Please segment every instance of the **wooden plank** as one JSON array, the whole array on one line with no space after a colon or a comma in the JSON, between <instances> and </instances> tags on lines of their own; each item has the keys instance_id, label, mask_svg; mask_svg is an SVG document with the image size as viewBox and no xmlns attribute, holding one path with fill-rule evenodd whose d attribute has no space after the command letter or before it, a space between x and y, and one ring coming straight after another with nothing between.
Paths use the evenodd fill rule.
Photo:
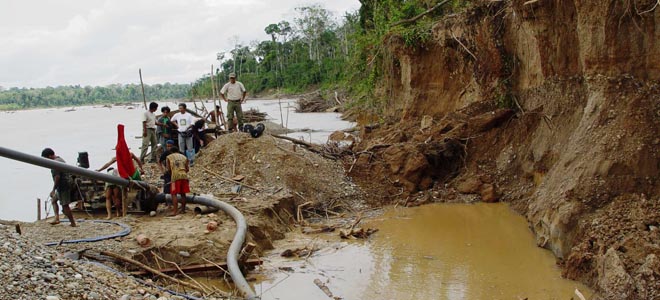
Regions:
<instances>
[{"instance_id":1,"label":"wooden plank","mask_svg":"<svg viewBox=\"0 0 660 300\"><path fill-rule=\"evenodd\" d=\"M200 264L185 266L181 266L181 268L184 272L189 273L209 271L220 271L218 266L222 267L223 269L227 269L227 263L225 262L214 264ZM166 274L179 273L179 270L175 267L170 267L157 270L159 272ZM255 266L263 264L263 261L259 259L249 259L245 261L245 265L250 266ZM141 270L128 273L131 275L139 275L141 276L153 273L145 270Z\"/></svg>"}]
</instances>

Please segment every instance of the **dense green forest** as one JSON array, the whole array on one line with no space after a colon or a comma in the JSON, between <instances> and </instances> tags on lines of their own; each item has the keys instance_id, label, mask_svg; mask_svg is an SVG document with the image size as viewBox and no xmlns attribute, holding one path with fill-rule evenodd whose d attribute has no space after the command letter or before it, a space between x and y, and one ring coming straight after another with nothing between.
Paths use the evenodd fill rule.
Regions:
<instances>
[{"instance_id":1,"label":"dense green forest","mask_svg":"<svg viewBox=\"0 0 660 300\"><path fill-rule=\"evenodd\" d=\"M220 88L227 79L229 73L234 72L251 93L278 90L283 93L301 92L313 88L340 88L349 92L356 101L352 104L377 106L378 99L374 98L373 91L383 76L383 70L388 70L388 64L394 63L385 46L387 38L395 35L402 38L406 47L423 48L432 36L431 28L437 18L465 7L470 2L463 0L446 0L440 1L418 0L360 0L361 9L338 17L319 5L297 8L294 20L283 20L275 24L265 25L264 32L271 36L269 40L251 42L248 46L237 41L233 50L218 53L219 66L214 74ZM194 82L192 93L194 97L210 97L212 93L210 73Z\"/></svg>"},{"instance_id":2,"label":"dense green forest","mask_svg":"<svg viewBox=\"0 0 660 300\"><path fill-rule=\"evenodd\" d=\"M39 88L12 88L5 90L0 90L0 110L11 110L26 109L38 107L67 106L73 106L100 103L133 102L143 100L142 95L141 86L136 84L129 84L125 85L117 84L113 84L105 87L77 86L66 86ZM154 101L166 99L178 99L188 97L191 87L187 84L174 84L166 83L164 84L145 85L145 93L148 101Z\"/></svg>"}]
</instances>

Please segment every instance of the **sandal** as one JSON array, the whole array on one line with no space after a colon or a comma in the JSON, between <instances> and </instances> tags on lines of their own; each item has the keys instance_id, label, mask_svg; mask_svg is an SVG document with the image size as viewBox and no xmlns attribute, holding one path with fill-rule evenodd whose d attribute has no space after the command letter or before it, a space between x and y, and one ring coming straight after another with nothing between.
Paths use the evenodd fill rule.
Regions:
<instances>
[{"instance_id":1,"label":"sandal","mask_svg":"<svg viewBox=\"0 0 660 300\"><path fill-rule=\"evenodd\" d=\"M60 224L60 221L52 221L48 223L51 225L55 225Z\"/></svg>"}]
</instances>

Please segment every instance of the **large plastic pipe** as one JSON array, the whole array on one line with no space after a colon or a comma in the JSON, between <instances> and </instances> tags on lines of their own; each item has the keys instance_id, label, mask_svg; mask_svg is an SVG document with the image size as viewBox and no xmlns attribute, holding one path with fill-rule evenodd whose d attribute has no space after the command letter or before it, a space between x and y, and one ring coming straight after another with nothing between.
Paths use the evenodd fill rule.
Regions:
<instances>
[{"instance_id":1,"label":"large plastic pipe","mask_svg":"<svg viewBox=\"0 0 660 300\"><path fill-rule=\"evenodd\" d=\"M88 178L91 178L122 186L127 186L131 183L129 180L113 175L81 168L54 160L32 155L9 149L4 147L0 147L0 156L50 169L53 169L77 175ZM139 181L133 181L145 186L147 183Z\"/></svg>"},{"instance_id":2,"label":"large plastic pipe","mask_svg":"<svg viewBox=\"0 0 660 300\"><path fill-rule=\"evenodd\" d=\"M198 204L216 207L224 211L232 217L236 223L237 227L236 233L227 253L227 261L229 274L237 288L242 292L247 299L258 299L258 298L243 276L238 266L238 259L247 231L247 223L243 215L234 207L224 202L214 199L194 195L186 197L188 202ZM91 178L123 186L128 186L131 181L113 175L92 171L63 163L57 161L23 153L0 146L0 156L27 163L47 168L74 174L84 177ZM167 199L172 200L170 195L159 194L155 197L158 202L162 202ZM148 185L147 183L137 180L137 184Z\"/></svg>"},{"instance_id":3,"label":"large plastic pipe","mask_svg":"<svg viewBox=\"0 0 660 300\"><path fill-rule=\"evenodd\" d=\"M187 195L185 200L189 203L199 204L217 208L229 214L234 220L237 226L237 229L234 238L231 243L227 253L227 261L228 271L235 285L244 295L248 299L258 299L258 298L243 276L238 265L238 258L244 242L247 231L247 223L243 215L234 207L222 201L197 195ZM171 195L158 194L155 199L159 202L166 200L171 201Z\"/></svg>"}]
</instances>

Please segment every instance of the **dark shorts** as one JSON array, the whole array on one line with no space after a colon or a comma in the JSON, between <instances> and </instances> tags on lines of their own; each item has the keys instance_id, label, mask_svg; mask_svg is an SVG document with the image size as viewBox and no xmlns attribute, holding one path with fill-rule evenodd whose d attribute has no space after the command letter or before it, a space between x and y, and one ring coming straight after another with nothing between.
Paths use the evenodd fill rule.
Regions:
<instances>
[{"instance_id":1,"label":"dark shorts","mask_svg":"<svg viewBox=\"0 0 660 300\"><path fill-rule=\"evenodd\" d=\"M62 206L69 205L72 201L73 196L72 194L73 190L71 189L64 189L58 188L57 191L56 196L54 200L58 200Z\"/></svg>"},{"instance_id":2,"label":"dark shorts","mask_svg":"<svg viewBox=\"0 0 660 300\"><path fill-rule=\"evenodd\" d=\"M190 193L189 182L187 179L182 179L171 183L171 194Z\"/></svg>"},{"instance_id":3,"label":"dark shorts","mask_svg":"<svg viewBox=\"0 0 660 300\"><path fill-rule=\"evenodd\" d=\"M170 194L171 188L171 174L168 173L163 175L164 184L163 187L163 193L166 194Z\"/></svg>"}]
</instances>

